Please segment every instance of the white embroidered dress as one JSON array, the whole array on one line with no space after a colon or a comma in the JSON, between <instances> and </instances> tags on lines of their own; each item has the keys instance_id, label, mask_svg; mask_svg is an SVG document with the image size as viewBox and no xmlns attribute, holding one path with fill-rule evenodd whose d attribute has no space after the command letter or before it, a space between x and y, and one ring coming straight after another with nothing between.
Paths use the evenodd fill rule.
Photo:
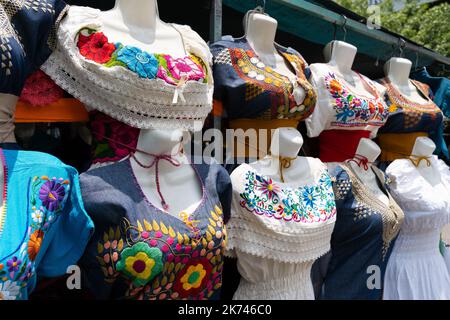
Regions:
<instances>
[{"instance_id":1,"label":"white embroidered dress","mask_svg":"<svg viewBox=\"0 0 450 320\"><path fill-rule=\"evenodd\" d=\"M442 183L434 186L429 183L409 160L403 159L394 161L387 169L387 173L392 180L391 189L392 194L405 213L405 219L389 260L385 276L383 299L388 300L427 300L450 299L450 274L444 259L439 250L440 233L443 227L450 222L450 168L434 155L431 159L431 164L440 174Z\"/></svg>"},{"instance_id":2,"label":"white embroidered dress","mask_svg":"<svg viewBox=\"0 0 450 320\"><path fill-rule=\"evenodd\" d=\"M103 28L101 21L100 10L87 7L71 6L66 16L61 22L57 34L57 48L41 68L61 87L86 105L89 110L95 109L107 114L112 117L133 127L143 129L173 129L200 130L206 117L212 109L213 82L211 69L212 61L212 56L207 45L201 37L188 26L170 24L180 33L187 53L195 56L203 62L206 68L207 77L206 82L190 81L185 82L181 81L176 85L171 84L159 78L143 78L130 70L119 65L109 66L91 60L82 55L77 45L80 31L87 28L101 33ZM136 48L140 53L140 57L136 56L137 60L151 53L141 52L140 48Z\"/></svg>"},{"instance_id":3,"label":"white embroidered dress","mask_svg":"<svg viewBox=\"0 0 450 320\"><path fill-rule=\"evenodd\" d=\"M260 175L251 165L243 164L232 173L233 194L231 218L227 224L228 236L226 255L237 258L237 265L241 278L239 286L233 298L239 300L252 300L259 299L270 300L289 299L293 300L314 299L314 293L310 275L313 262L330 250L330 241L336 217L336 210L331 180L326 168L320 160L314 159L315 168L310 169L315 173L310 181L299 182L295 184L274 182L270 177Z\"/></svg>"}]
</instances>

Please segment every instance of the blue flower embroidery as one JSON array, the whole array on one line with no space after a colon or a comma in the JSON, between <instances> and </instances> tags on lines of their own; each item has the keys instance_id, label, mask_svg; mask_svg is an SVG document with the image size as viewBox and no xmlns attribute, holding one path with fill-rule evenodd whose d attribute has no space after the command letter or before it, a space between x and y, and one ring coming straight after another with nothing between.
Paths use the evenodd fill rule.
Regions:
<instances>
[{"instance_id":1,"label":"blue flower embroidery","mask_svg":"<svg viewBox=\"0 0 450 320\"><path fill-rule=\"evenodd\" d=\"M314 207L315 203L315 196L314 188L310 187L305 187L304 191L303 192L303 199L306 205L306 206L313 207Z\"/></svg>"},{"instance_id":2,"label":"blue flower embroidery","mask_svg":"<svg viewBox=\"0 0 450 320\"><path fill-rule=\"evenodd\" d=\"M158 69L158 61L155 56L143 51L138 48L130 46L125 46L121 48L117 55L117 60L126 64L128 68L132 71L137 73L141 78L146 78L153 79L156 77Z\"/></svg>"}]
</instances>

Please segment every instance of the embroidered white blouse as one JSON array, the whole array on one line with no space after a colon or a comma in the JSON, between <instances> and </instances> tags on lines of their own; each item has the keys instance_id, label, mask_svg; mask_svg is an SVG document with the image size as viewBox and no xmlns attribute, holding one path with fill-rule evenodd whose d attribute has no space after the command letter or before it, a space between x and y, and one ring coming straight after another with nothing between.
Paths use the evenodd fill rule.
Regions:
<instances>
[{"instance_id":1,"label":"embroidered white blouse","mask_svg":"<svg viewBox=\"0 0 450 320\"><path fill-rule=\"evenodd\" d=\"M309 80L318 91L318 97L315 109L313 113L306 121L307 128L309 137L318 137L322 131L335 129L354 130L365 130L370 131L371 138L375 137L378 130L386 122L389 112L387 107L383 99L385 88L371 80L366 76L358 74L367 92L358 92L340 76L330 68L328 64L320 63L310 65L311 76Z\"/></svg>"},{"instance_id":2,"label":"embroidered white blouse","mask_svg":"<svg viewBox=\"0 0 450 320\"><path fill-rule=\"evenodd\" d=\"M442 184L433 186L423 177L410 160L404 159L396 160L385 170L392 180L391 187L392 194L405 212L405 219L396 242L387 267L385 278L384 299L418 299L423 300L450 299L450 275L444 259L439 250L440 233L443 227L450 222L450 169L443 161L434 156L430 159L432 167L440 174Z\"/></svg>"},{"instance_id":3,"label":"embroidered white blouse","mask_svg":"<svg viewBox=\"0 0 450 320\"><path fill-rule=\"evenodd\" d=\"M171 24L181 35L188 56L182 60L173 58L167 53L148 53L138 48L119 43L108 43L107 34L102 34L102 25L99 10L87 7L71 6L66 16L61 22L57 35L57 47L42 68L57 84L82 102L90 109L96 109L131 126L143 129L170 129L179 128L189 130L199 130L212 108L213 81L211 68L212 56L207 45L201 37L188 26ZM184 68L177 68L181 62Z\"/></svg>"},{"instance_id":4,"label":"embroidered white blouse","mask_svg":"<svg viewBox=\"0 0 450 320\"><path fill-rule=\"evenodd\" d=\"M233 195L231 217L227 224L228 236L226 255L237 258L238 270L242 278L233 299L315 299L310 276L311 268L314 261L330 250L330 241L336 217L336 209L330 175L324 165L319 159L309 159L314 173L309 181L299 181L294 184L277 182L266 176L260 175L251 165L245 164L238 167L231 175L233 187Z\"/></svg>"}]
</instances>

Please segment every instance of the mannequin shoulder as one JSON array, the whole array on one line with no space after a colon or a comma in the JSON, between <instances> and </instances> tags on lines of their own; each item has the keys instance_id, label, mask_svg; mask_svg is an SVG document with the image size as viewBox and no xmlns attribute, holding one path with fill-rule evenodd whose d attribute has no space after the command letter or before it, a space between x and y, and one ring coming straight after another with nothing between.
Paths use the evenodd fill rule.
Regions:
<instances>
[{"instance_id":1,"label":"mannequin shoulder","mask_svg":"<svg viewBox=\"0 0 450 320\"><path fill-rule=\"evenodd\" d=\"M231 181L233 186L233 190L244 184L250 174L256 174L256 170L251 166L248 164L244 163L236 168L237 169L234 169L230 176Z\"/></svg>"},{"instance_id":2,"label":"mannequin shoulder","mask_svg":"<svg viewBox=\"0 0 450 320\"><path fill-rule=\"evenodd\" d=\"M210 44L209 46L213 55L216 56L225 49L228 49L236 47L236 43L234 38L233 37L229 35L225 35L220 40Z\"/></svg>"}]
</instances>

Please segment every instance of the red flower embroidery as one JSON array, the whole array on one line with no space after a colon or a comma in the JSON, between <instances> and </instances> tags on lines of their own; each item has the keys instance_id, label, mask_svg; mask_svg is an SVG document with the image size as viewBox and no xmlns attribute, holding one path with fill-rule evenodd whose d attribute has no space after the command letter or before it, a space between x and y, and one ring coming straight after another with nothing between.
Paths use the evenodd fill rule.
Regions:
<instances>
[{"instance_id":1,"label":"red flower embroidery","mask_svg":"<svg viewBox=\"0 0 450 320\"><path fill-rule=\"evenodd\" d=\"M97 32L87 36L85 36L80 33L78 43L78 47L80 50L80 54L88 59L102 64L108 62L111 58L111 56L116 49L114 44L108 42L108 38L101 32Z\"/></svg>"},{"instance_id":2,"label":"red flower embroidery","mask_svg":"<svg viewBox=\"0 0 450 320\"><path fill-rule=\"evenodd\" d=\"M202 259L196 260L194 259L187 264L180 272L177 276L176 282L174 286L174 290L178 293L181 298L185 298L189 297L193 298L197 298L203 290L207 289L207 284L211 277L212 267L210 263L207 259Z\"/></svg>"}]
</instances>

